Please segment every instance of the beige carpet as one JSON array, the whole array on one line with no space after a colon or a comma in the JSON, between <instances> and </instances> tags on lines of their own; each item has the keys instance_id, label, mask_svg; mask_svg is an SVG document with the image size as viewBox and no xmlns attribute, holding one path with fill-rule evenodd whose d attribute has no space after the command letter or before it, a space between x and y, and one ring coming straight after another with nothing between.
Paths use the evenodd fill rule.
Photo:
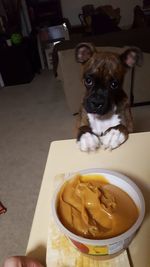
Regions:
<instances>
[{"instance_id":1,"label":"beige carpet","mask_svg":"<svg viewBox=\"0 0 150 267\"><path fill-rule=\"evenodd\" d=\"M29 84L4 88L0 90L0 199L6 206L8 210L7 213L0 216L0 267L2 262L7 256L25 253L27 243L35 208L41 182L49 148L50 142L53 140L72 138L74 133L74 118L70 113L66 104L61 84L53 77L52 73L46 71L41 74L36 76L34 80ZM134 108L133 111L135 122L135 131L146 131L150 130L150 106L145 107Z\"/></svg>"}]
</instances>

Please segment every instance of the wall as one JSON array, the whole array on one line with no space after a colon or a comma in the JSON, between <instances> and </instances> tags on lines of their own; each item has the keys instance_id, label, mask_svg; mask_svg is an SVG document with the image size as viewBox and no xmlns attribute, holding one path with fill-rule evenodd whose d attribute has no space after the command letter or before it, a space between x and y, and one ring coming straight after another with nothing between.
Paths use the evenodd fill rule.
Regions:
<instances>
[{"instance_id":1,"label":"wall","mask_svg":"<svg viewBox=\"0 0 150 267\"><path fill-rule=\"evenodd\" d=\"M120 26L128 26L132 24L133 18L133 8L137 5L143 6L142 5L143 0L92 0L61 0L62 9L63 15L63 17L68 18L72 26L73 25L79 25L80 23L79 19L78 18L78 14L81 13L81 7L84 5L88 4L92 4L96 7L102 5L107 5L107 4L111 5L115 8L120 7L121 11L121 16L122 16L120 24Z\"/></svg>"}]
</instances>

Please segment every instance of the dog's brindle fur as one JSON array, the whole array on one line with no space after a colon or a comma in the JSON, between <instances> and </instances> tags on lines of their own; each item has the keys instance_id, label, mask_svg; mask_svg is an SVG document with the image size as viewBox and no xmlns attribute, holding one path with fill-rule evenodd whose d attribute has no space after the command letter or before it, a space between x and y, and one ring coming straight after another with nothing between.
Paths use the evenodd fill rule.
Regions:
<instances>
[{"instance_id":1,"label":"dog's brindle fur","mask_svg":"<svg viewBox=\"0 0 150 267\"><path fill-rule=\"evenodd\" d=\"M137 64L141 53L139 49L135 48L126 50L121 56L116 53L106 52L97 52L94 46L88 43L80 43L77 47L75 52L77 61L83 65L83 71L82 75L86 90L82 105L79 113L77 125L78 130L77 139L81 150L85 151L94 150L98 148L101 145L109 149L114 149L127 140L129 131L131 133L133 129L132 122L132 118L127 96L122 88L125 74L128 68Z\"/></svg>"}]
</instances>

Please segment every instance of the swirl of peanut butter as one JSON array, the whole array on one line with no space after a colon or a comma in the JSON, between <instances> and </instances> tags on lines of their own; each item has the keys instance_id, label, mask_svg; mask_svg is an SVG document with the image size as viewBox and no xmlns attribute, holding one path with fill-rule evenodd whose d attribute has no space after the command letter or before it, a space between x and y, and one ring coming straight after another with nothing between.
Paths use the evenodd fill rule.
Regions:
<instances>
[{"instance_id":1,"label":"swirl of peanut butter","mask_svg":"<svg viewBox=\"0 0 150 267\"><path fill-rule=\"evenodd\" d=\"M132 199L125 192L119 188L115 186L108 183L106 179L102 179L99 175L96 179L92 179L92 177L87 178L86 176L77 175L72 179L66 182L61 189L59 193L58 200L58 207L57 209L59 217L64 226L74 233L81 236L93 239L100 239L108 238L112 237L124 232L131 227L138 217L138 211L136 206ZM127 205L129 207L126 209Z\"/></svg>"}]
</instances>

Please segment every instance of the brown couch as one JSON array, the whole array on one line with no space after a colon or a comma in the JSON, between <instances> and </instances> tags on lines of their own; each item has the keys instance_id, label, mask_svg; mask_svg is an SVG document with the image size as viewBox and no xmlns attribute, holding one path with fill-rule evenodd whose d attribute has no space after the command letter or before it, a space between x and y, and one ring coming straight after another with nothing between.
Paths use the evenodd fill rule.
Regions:
<instances>
[{"instance_id":1,"label":"brown couch","mask_svg":"<svg viewBox=\"0 0 150 267\"><path fill-rule=\"evenodd\" d=\"M72 114L76 113L78 112L84 90L85 90L81 80L81 75L80 64L75 62L74 51L76 44L82 41L90 41L96 44L98 50L114 51L118 53L122 53L127 47L136 45L142 49L144 59L142 67L136 67L134 72L134 76L130 70L127 74L124 83L124 89L127 93L130 99L131 87L132 87L134 95L134 103L146 101L150 101L150 77L149 73L150 61L150 39L149 41L150 32L149 28L144 30L139 31L135 30L129 31L124 31L116 33L112 33L99 36L94 36L87 39L86 40L82 38L73 42L69 41L62 44L57 48L57 65L55 61L55 75L57 70L58 77L62 82L64 91L69 108Z\"/></svg>"}]
</instances>

